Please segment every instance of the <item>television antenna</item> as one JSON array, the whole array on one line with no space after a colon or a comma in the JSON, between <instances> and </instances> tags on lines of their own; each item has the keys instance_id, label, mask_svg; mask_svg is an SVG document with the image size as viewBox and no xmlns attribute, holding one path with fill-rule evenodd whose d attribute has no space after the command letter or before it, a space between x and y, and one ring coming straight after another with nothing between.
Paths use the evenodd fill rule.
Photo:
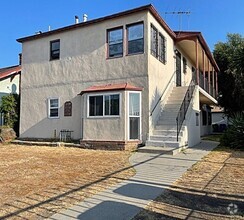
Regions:
<instances>
[{"instance_id":1,"label":"television antenna","mask_svg":"<svg viewBox=\"0 0 244 220\"><path fill-rule=\"evenodd\" d=\"M165 12L165 14L169 14L178 15L179 17L179 31L181 31L182 25L182 15L188 15L188 16L192 13L189 11L174 11L170 12ZM189 18L188 20L188 30L189 28Z\"/></svg>"}]
</instances>

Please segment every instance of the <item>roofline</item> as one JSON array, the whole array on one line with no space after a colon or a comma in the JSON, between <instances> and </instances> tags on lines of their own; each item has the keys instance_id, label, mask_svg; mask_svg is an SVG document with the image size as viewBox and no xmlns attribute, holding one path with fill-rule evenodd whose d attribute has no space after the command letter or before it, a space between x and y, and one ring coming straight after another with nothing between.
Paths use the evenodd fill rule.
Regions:
<instances>
[{"instance_id":1,"label":"roofline","mask_svg":"<svg viewBox=\"0 0 244 220\"><path fill-rule=\"evenodd\" d=\"M202 47L204 48L207 55L211 61L213 66L217 69L218 73L220 70L216 62L210 49L203 36L201 32L187 31L175 31L176 37L175 41L176 43L184 40L193 40L197 38L199 41ZM186 34L182 37L180 37L180 33Z\"/></svg>"},{"instance_id":2,"label":"roofline","mask_svg":"<svg viewBox=\"0 0 244 220\"><path fill-rule=\"evenodd\" d=\"M17 39L17 41L21 43L32 40L48 36L62 32L63 32L79 28L90 25L102 22L108 20L124 16L139 12L148 10L152 10L153 6L150 4L139 7L114 14L91 20L85 21L87 22L82 22L80 23L67 26L50 31L45 32L35 35L25 37Z\"/></svg>"},{"instance_id":3,"label":"roofline","mask_svg":"<svg viewBox=\"0 0 244 220\"><path fill-rule=\"evenodd\" d=\"M5 67L7 68L5 72L1 72L0 75L0 81L4 80L12 76L13 75L17 75L21 73L21 65L15 65L17 66ZM1 69L6 69L4 68L3 68ZM13 70L10 69L15 69Z\"/></svg>"},{"instance_id":4,"label":"roofline","mask_svg":"<svg viewBox=\"0 0 244 220\"><path fill-rule=\"evenodd\" d=\"M176 37L175 33L170 28L162 18L152 4L148 4L140 7L128 10L114 14L99 18L76 24L71 25L53 30L34 35L29 36L17 39L17 41L21 43L32 40L37 39L59 33L71 30L98 23L108 20L117 18L136 13L143 11L149 11L155 18L164 28L171 37L174 38Z\"/></svg>"}]
</instances>

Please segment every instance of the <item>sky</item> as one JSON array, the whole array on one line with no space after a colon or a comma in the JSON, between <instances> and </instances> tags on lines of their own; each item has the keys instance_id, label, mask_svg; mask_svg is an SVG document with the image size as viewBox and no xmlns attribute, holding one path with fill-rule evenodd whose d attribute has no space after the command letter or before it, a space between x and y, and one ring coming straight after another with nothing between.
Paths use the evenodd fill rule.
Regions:
<instances>
[{"instance_id":1,"label":"sky","mask_svg":"<svg viewBox=\"0 0 244 220\"><path fill-rule=\"evenodd\" d=\"M38 31L47 32L49 25L52 30L73 24L75 14L81 18L84 13L88 15L89 20L109 15L141 6L149 4L153 5L172 30L201 31L212 52L217 42L225 42L227 33L238 33L244 36L244 0L150 0L74 0L0 0L0 68L18 64L18 54L21 53L21 44L16 41L16 39L32 35ZM184 14L180 16L171 12L180 12L190 12L190 14Z\"/></svg>"}]
</instances>

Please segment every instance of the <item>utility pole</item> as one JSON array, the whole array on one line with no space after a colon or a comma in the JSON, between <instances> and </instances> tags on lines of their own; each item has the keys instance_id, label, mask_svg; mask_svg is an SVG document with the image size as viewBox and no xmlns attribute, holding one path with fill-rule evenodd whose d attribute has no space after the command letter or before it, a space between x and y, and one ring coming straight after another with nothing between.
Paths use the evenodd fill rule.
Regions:
<instances>
[{"instance_id":1,"label":"utility pole","mask_svg":"<svg viewBox=\"0 0 244 220\"><path fill-rule=\"evenodd\" d=\"M189 11L173 11L171 12L165 12L165 14L169 14L178 15L179 17L179 31L181 31L182 25L182 15L189 15L192 13ZM188 30L189 28L189 22L188 24Z\"/></svg>"}]
</instances>

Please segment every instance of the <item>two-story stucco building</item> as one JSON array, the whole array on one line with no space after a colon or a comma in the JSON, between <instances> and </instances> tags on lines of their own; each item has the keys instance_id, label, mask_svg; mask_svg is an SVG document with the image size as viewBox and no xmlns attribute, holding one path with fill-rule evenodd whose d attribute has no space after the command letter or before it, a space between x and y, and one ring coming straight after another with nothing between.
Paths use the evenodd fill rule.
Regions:
<instances>
[{"instance_id":1,"label":"two-story stucco building","mask_svg":"<svg viewBox=\"0 0 244 220\"><path fill-rule=\"evenodd\" d=\"M218 67L203 37L200 32L175 32L170 29L152 5L145 6L104 17L75 24L62 28L19 39L17 41L22 43L22 79L21 88L22 92L21 105L20 138L40 138L49 139L58 138L61 131L66 130L72 131L72 138L81 140L82 145L88 147L96 147L96 146L125 148L142 142L148 145L181 147L187 145L192 146L200 142L200 136L211 131L211 110L209 106L216 104L217 80Z\"/></svg>"}]
</instances>

